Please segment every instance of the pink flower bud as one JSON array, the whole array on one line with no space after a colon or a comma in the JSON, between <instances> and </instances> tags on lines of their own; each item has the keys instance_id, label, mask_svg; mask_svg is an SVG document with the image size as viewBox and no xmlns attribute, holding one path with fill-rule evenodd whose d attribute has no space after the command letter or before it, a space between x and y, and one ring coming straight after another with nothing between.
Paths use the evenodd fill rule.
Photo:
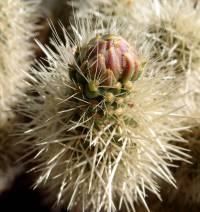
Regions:
<instances>
[{"instance_id":1,"label":"pink flower bud","mask_svg":"<svg viewBox=\"0 0 200 212\"><path fill-rule=\"evenodd\" d=\"M129 80L133 80L137 79L139 66L138 68L138 66L137 57L133 49L122 37L109 34L101 36L99 36L95 39L93 39L89 42L88 46L89 46L88 50L86 50L86 59L89 63L92 69L96 69L91 72L96 76L100 76L105 74L105 69L108 69L113 72L113 73L115 77L115 81L121 81L123 82ZM108 84L103 80L103 81L99 83L103 85ZM113 80L106 80L106 82L111 81L109 82L113 82ZM96 61L95 66L91 65ZM107 86L113 86L113 84L112 83ZM101 55L101 59L99 59L99 55ZM106 61L104 62L101 61Z\"/></svg>"},{"instance_id":2,"label":"pink flower bud","mask_svg":"<svg viewBox=\"0 0 200 212\"><path fill-rule=\"evenodd\" d=\"M88 42L88 44L81 48L77 48L76 55L75 53L75 58L84 76L87 80L87 83L85 80L85 85L91 81L98 81L99 88L103 88L101 90L110 89L115 88L115 84L119 82L122 83L122 88L127 81L133 81L137 79L139 75L139 69L137 57L133 47L131 47L127 41L122 38L122 37L110 34L106 34L104 35L99 35L94 38ZM80 83L84 84L82 80L81 83L78 76L75 80ZM73 76L77 76L75 73Z\"/></svg>"}]
</instances>

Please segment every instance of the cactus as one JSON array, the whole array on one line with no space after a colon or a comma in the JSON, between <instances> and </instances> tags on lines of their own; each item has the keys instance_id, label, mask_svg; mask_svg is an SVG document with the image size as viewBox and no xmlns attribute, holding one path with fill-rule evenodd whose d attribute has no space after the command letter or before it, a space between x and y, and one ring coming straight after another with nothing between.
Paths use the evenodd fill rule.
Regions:
<instances>
[{"instance_id":1,"label":"cactus","mask_svg":"<svg viewBox=\"0 0 200 212\"><path fill-rule=\"evenodd\" d=\"M58 38L52 42L57 52L42 47L47 56L48 66L39 64L38 70L33 71L33 78L29 88L31 92L27 94L25 103L22 103L19 109L31 119L31 123L20 126L21 140L19 145L24 145L31 156L34 152L34 158L31 158L30 163L39 164L32 167L31 171L38 173L38 179L34 186L47 185L52 191L52 195L57 194L57 204L66 206L69 210L80 204L83 211L87 209L94 211L104 210L113 211L124 204L127 210L134 210L134 201L141 201L148 210L146 202L146 191L150 191L160 198L158 179L164 180L171 184L175 185L174 179L169 170L170 161L181 160L187 156L183 149L171 143L172 140L183 142L185 140L180 137L179 132L182 128L180 120L175 112L179 108L174 108L172 101L181 97L173 95L174 87L168 76L164 76L163 73L148 74L147 69L151 70L152 65L150 61L146 64L146 68L141 66L141 59L144 55L143 46L134 46L136 37L130 38L114 24L106 29L92 28L90 18L79 22L78 26L73 28L76 39L72 41L66 36L65 44ZM99 22L96 26L103 25Z\"/></svg>"},{"instance_id":2,"label":"cactus","mask_svg":"<svg viewBox=\"0 0 200 212\"><path fill-rule=\"evenodd\" d=\"M195 136L199 133L200 115L199 107L200 101L200 80L199 76L200 72L200 65L199 61L200 55L200 7L199 3L187 0L183 0L179 1L153 1L152 7L143 5L143 9L148 12L142 14L138 13L133 15L135 19L145 29L147 29L146 37L153 42L152 57L156 59L155 67L154 68L164 72L174 72L175 80L175 84L180 85L180 88L175 91L181 95L187 93L181 102L176 100L175 104L185 104L186 106L184 111L182 111L180 115L185 116L184 124L185 123L193 126L190 134L185 130L180 134L189 141L189 145L183 145L184 148L188 148L191 152L193 165L182 163L180 164L180 168L174 172L177 182L178 190L166 189L167 185L163 185L166 194L165 201L176 201L185 206L193 204L199 204L199 194L198 190L199 186L198 180L199 180L198 168L199 160L198 156L199 150L199 137ZM138 1L138 8L141 7Z\"/></svg>"},{"instance_id":3,"label":"cactus","mask_svg":"<svg viewBox=\"0 0 200 212\"><path fill-rule=\"evenodd\" d=\"M200 117L199 109L200 91L200 79L199 81L200 66L199 62L200 54L200 15L200 6L195 6L193 2L189 0L174 1L160 1L154 0L152 4L142 4L138 1L135 6L138 12L133 13L133 18L139 26L140 25L144 30L146 29L145 37L153 43L152 54L151 56L156 60L155 67L158 71L169 72L174 72L176 84L181 84L181 88L177 90L180 94L189 93L181 104L186 104L187 106L183 115L187 116L186 123L194 124L199 123ZM139 13L138 7L143 9L146 13ZM135 26L131 26L133 30Z\"/></svg>"},{"instance_id":4,"label":"cactus","mask_svg":"<svg viewBox=\"0 0 200 212\"><path fill-rule=\"evenodd\" d=\"M27 76L33 58L32 45L30 41L33 37L34 29L34 25L37 20L38 15L37 10L38 3L29 2L25 2L21 0L5 0L0 2L0 128L7 124L8 122L12 122L14 115L11 109L17 101L22 93L25 86L24 80Z\"/></svg>"},{"instance_id":5,"label":"cactus","mask_svg":"<svg viewBox=\"0 0 200 212\"><path fill-rule=\"evenodd\" d=\"M9 186L16 175L18 171L18 166L15 167L15 162L22 150L20 145L15 146L14 141L17 139L13 137L13 131L15 128L15 122L16 116L15 112L17 103L23 95L27 82L24 81L29 75L30 66L33 62L33 55L31 39L33 38L35 29L34 25L39 17L38 8L39 2L25 2L21 0L4 0L0 2L0 193Z\"/></svg>"},{"instance_id":6,"label":"cactus","mask_svg":"<svg viewBox=\"0 0 200 212\"><path fill-rule=\"evenodd\" d=\"M83 16L84 18L91 14L101 18L103 19L107 19L108 17L122 18L126 17L130 12L131 14L132 9L134 6L134 0L88 0L84 1L84 2L80 0L69 0L68 3L74 7L77 11L77 16L82 18Z\"/></svg>"}]
</instances>

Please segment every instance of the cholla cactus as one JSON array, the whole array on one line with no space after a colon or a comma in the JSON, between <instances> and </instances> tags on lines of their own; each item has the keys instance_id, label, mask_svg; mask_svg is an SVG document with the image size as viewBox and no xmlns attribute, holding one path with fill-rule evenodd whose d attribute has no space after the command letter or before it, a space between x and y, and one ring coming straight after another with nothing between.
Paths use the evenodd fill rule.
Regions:
<instances>
[{"instance_id":1,"label":"cholla cactus","mask_svg":"<svg viewBox=\"0 0 200 212\"><path fill-rule=\"evenodd\" d=\"M158 1L154 0L151 6L142 5L142 6L146 13L133 13L134 19L144 27L147 31L146 37L154 43L153 48L152 55L158 61L155 65L159 71L168 72L169 69L174 70L176 78L175 83L181 84L181 88L176 90L181 94L187 92L188 94L181 103L186 105L183 115L189 116L185 119L185 123L190 123L199 128L200 112L199 113L200 95L200 65L199 61L200 57L200 9L199 4L194 5L193 1L186 0L174 1ZM191 132L187 138L190 142L187 146L191 151L193 157L194 165L180 164L180 168L175 172L175 176L179 189L173 192L170 190L167 194L169 200L179 200L181 204L194 203L199 203L199 194L198 190L199 186L198 182L199 178L198 170L199 158L198 154L199 150L199 139L195 135L196 130ZM181 136L185 136L188 132L183 132ZM141 7L139 1L137 8ZM165 188L163 192L167 192ZM178 105L181 102L177 101Z\"/></svg>"},{"instance_id":2,"label":"cholla cactus","mask_svg":"<svg viewBox=\"0 0 200 212\"><path fill-rule=\"evenodd\" d=\"M182 86L179 92L182 93L188 92L189 93L184 100L184 102L187 106L185 112L188 115L187 122L195 123L194 118L200 119L199 107L200 97L200 80L199 76L200 70L200 65L199 61L200 57L200 8L198 4L195 8L194 2L189 0L173 1L163 1L153 0L151 4L148 0L146 4L138 2L136 2L133 14L133 19L145 29L147 29L146 37L153 43L152 56L157 60L156 67L159 71L164 71L173 70L177 79L176 82L180 84L182 81ZM140 12L142 9L144 12Z\"/></svg>"},{"instance_id":3,"label":"cholla cactus","mask_svg":"<svg viewBox=\"0 0 200 212\"><path fill-rule=\"evenodd\" d=\"M12 110L15 105L19 100L20 96L22 96L27 82L24 81L28 74L33 58L32 45L31 40L34 34L35 28L34 24L36 23L38 15L38 2L27 2L20 0L4 0L0 2L0 192L10 186L13 179L18 171L18 167L14 167L14 163L20 150L20 146L14 146L13 142L12 131L14 127L14 122L15 116Z\"/></svg>"},{"instance_id":4,"label":"cholla cactus","mask_svg":"<svg viewBox=\"0 0 200 212\"><path fill-rule=\"evenodd\" d=\"M33 72L35 77L30 86L31 95L27 95L27 102L21 106L20 110L33 120L21 129L23 133L21 143L25 145L31 156L35 151L35 156L31 161L39 164L31 169L38 174L38 179L34 186L46 185L53 189L52 194L57 194L57 204L63 204L71 209L79 203L83 210L90 209L94 211L114 211L124 203L127 209L134 211L134 201L141 201L148 210L145 199L147 191L151 191L160 199L158 179L162 179L174 185L174 180L169 170L170 162L182 159L187 155L183 149L169 142L173 140L182 142L185 140L179 137L179 132L182 128L176 115L177 108L173 107L172 101L180 96L173 95L174 87L168 76L162 74L150 75L142 69L140 59L143 55L142 46L135 45L135 37L126 37L125 33L112 26L107 29L96 29L91 27L91 22L87 18L87 22L80 22L77 28L73 27L76 37L75 41L71 41L67 37L64 45L58 37L53 43L57 53L44 48L49 64L46 68L42 64L37 72ZM150 62L146 67L151 70Z\"/></svg>"},{"instance_id":5,"label":"cholla cactus","mask_svg":"<svg viewBox=\"0 0 200 212\"><path fill-rule=\"evenodd\" d=\"M169 69L174 70L176 78L175 83L181 84L181 88L176 90L181 94L187 92L188 94L181 103L186 105L184 112L181 114L189 116L185 119L185 123L190 123L197 127L198 129L192 130L191 134L187 135L186 138L191 142L186 147L191 150L193 158L194 165L180 164L180 168L175 173L175 177L177 181L178 190L174 191L170 190L165 197L170 201L178 201L182 204L199 204L199 175L198 171L199 157L198 155L199 151L199 137L196 136L196 131L199 131L199 125L200 115L199 107L200 101L200 65L199 61L200 57L200 4L193 5L193 1L185 0L180 1L153 1L151 7L144 5L145 13L137 13L133 14L134 17L147 31L146 37L154 43L153 48L152 55L158 61L155 65L158 69L158 71L168 72ZM189 134L186 132L182 132L182 136ZM141 7L139 1L137 6L141 8ZM165 188L163 192L167 192ZM178 105L181 102L177 101Z\"/></svg>"},{"instance_id":6,"label":"cholla cactus","mask_svg":"<svg viewBox=\"0 0 200 212\"><path fill-rule=\"evenodd\" d=\"M77 13L78 17L86 17L90 14L94 15L98 17L105 18L111 17L120 18L127 17L129 13L134 6L134 0L89 0L84 1L78 0L71 0L69 1L72 6L77 9Z\"/></svg>"},{"instance_id":7,"label":"cholla cactus","mask_svg":"<svg viewBox=\"0 0 200 212\"><path fill-rule=\"evenodd\" d=\"M29 2L25 2L21 0L5 0L0 2L0 128L7 124L9 120L13 118L13 114L10 108L14 105L18 98L25 85L24 79L26 78L33 56L32 49L31 39L35 30L34 25L37 20L38 14L36 8L37 8L37 4L30 1Z\"/></svg>"}]
</instances>

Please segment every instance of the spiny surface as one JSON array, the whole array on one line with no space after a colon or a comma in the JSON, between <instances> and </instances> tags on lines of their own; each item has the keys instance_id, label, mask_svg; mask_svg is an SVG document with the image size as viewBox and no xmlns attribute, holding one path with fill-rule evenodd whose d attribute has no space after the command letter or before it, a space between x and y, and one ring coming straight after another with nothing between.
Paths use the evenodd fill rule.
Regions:
<instances>
[{"instance_id":1,"label":"spiny surface","mask_svg":"<svg viewBox=\"0 0 200 212\"><path fill-rule=\"evenodd\" d=\"M35 29L34 25L37 20L38 14L38 2L27 2L19 0L4 0L0 2L0 189L1 191L7 187L10 183L10 178L14 178L16 171L13 167L19 152L23 149L19 146L14 145L15 137L11 135L13 132L15 115L11 108L18 102L23 93L26 83L24 80L28 75L28 71L33 57L31 41Z\"/></svg>"},{"instance_id":2,"label":"spiny surface","mask_svg":"<svg viewBox=\"0 0 200 212\"><path fill-rule=\"evenodd\" d=\"M9 122L9 120L13 118L13 114L11 108L18 99L18 98L22 93L25 83L23 80L27 77L30 66L32 60L31 57L33 57L31 42L33 35L34 29L34 25L37 20L38 15L36 9L39 4L31 2L25 2L21 0L5 0L0 2L0 128Z\"/></svg>"},{"instance_id":3,"label":"spiny surface","mask_svg":"<svg viewBox=\"0 0 200 212\"><path fill-rule=\"evenodd\" d=\"M84 1L78 0L70 0L69 2L76 10L78 17L86 17L90 14L91 16L91 14L106 20L106 18L112 17L119 18L125 18L122 16L124 16L128 15L131 10L134 6L134 1L132 0L87 0L83 2Z\"/></svg>"},{"instance_id":4,"label":"spiny surface","mask_svg":"<svg viewBox=\"0 0 200 212\"><path fill-rule=\"evenodd\" d=\"M151 57L156 61L154 69L155 69L159 72L174 72L175 82L182 85L178 91L181 94L189 93L182 102L177 102L177 104L185 104L187 107L182 115L187 116L185 120L186 124L194 124L199 123L200 117L199 109L200 95L200 80L199 76L200 70L200 66L199 62L200 58L200 4L190 0L170 1L165 0L163 1L156 0L126 1L106 1L102 2L97 0L93 0L88 2L86 0L86 8L81 2L74 0L74 5L81 17L85 14L91 14L102 17L105 25L109 22L111 17L114 18L119 19L121 25L127 24L127 28L126 31L133 33L136 29L139 30L140 36L143 36L150 41L152 46L151 53Z\"/></svg>"},{"instance_id":5,"label":"spiny surface","mask_svg":"<svg viewBox=\"0 0 200 212\"><path fill-rule=\"evenodd\" d=\"M156 59L155 67L158 71L167 72L171 71L174 72L175 78L175 83L181 85L180 89L176 90L181 94L188 93L182 103L178 102L178 103L187 105L183 115L187 115L186 123L194 124L199 123L200 117L199 109L200 95L200 80L199 76L200 72L200 65L199 61L200 57L200 8L199 4L195 5L192 1L187 0L175 1L159 1L155 0L151 3L147 0L146 1L147 4L136 2L135 8L135 12L133 12L133 19L146 31L143 35L152 42L152 58ZM139 8L145 12L139 13Z\"/></svg>"},{"instance_id":6,"label":"spiny surface","mask_svg":"<svg viewBox=\"0 0 200 212\"><path fill-rule=\"evenodd\" d=\"M94 211L116 211L123 203L128 210L134 211L134 201L141 201L148 210L145 199L147 189L159 197L159 187L157 179L162 179L174 185L174 180L169 170L172 161L181 160L188 155L183 150L169 141L185 142L178 133L182 129L179 118L176 114L177 108L171 103L181 97L174 95L174 84L169 80L171 76L165 76L161 73L150 74L146 73L134 78L135 74L141 68L140 64L141 46L137 48L134 47L135 37L126 37L126 34L114 27L94 29L91 22L88 18L85 23L80 22L77 28L73 27L76 37L71 43L67 37L64 45L58 37L53 43L57 53L53 53L50 49L44 49L49 63L47 67L40 64L39 72L33 71L35 77L30 86L30 93L27 93L26 103L21 105L20 111L32 120L29 124L21 125L21 145L25 145L29 155L35 154L31 162L39 163L31 169L38 174L38 179L35 185L47 184L52 190L52 194L57 194L57 204L64 204L70 209L80 204L83 210L90 209ZM108 67L98 68L107 64L97 59L100 51L105 59L110 57L108 65L111 72L111 78L116 80L108 81L109 87L103 87L104 92L94 96L88 95L86 89L89 81L98 79L98 74L106 72ZM108 34L112 34L112 40L119 40L122 46L115 48L119 53L117 57L112 51L112 57L108 56L109 50L104 50L101 46L97 52L89 57L87 53L92 44L92 50L101 43L96 40L97 35L107 42ZM131 59L127 61L128 66L117 65L122 55L123 47L128 48L125 52L131 55ZM118 82L122 85L118 93L115 89ZM124 73L134 73L128 75L123 82L124 74ZM97 89L101 86L103 82L99 82ZM95 69L91 66L94 60ZM129 50L135 48L135 53ZM85 60L90 65L85 66ZM150 62L147 69L151 69ZM96 92L96 88L89 91ZM130 45L124 40L129 40ZM110 79L109 73L106 78ZM139 64L135 67L135 62ZM126 89L122 90L124 85Z\"/></svg>"}]
</instances>

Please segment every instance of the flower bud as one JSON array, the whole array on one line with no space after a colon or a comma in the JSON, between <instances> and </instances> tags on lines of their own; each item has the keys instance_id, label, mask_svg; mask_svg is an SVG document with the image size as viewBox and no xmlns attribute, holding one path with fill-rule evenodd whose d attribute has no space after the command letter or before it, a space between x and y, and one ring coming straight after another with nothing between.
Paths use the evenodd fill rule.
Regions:
<instances>
[{"instance_id":1,"label":"flower bud","mask_svg":"<svg viewBox=\"0 0 200 212\"><path fill-rule=\"evenodd\" d=\"M87 83L90 86L94 81L99 85L90 91L95 92L99 93L93 96L103 95L111 90L116 90L116 84L121 83L122 88L126 89L125 84L130 81L130 82L136 80L139 75L139 68L138 63L137 56L133 48L129 45L127 41L122 38L122 37L110 34L103 35L99 35L94 38L90 40L86 46L77 48L75 55L76 62L80 68L79 72L76 67L72 66L71 72L77 72L70 75L75 77L75 81L83 85L83 87L88 87ZM83 76L78 76L81 75L80 70ZM102 87L101 91L98 90Z\"/></svg>"}]
</instances>

